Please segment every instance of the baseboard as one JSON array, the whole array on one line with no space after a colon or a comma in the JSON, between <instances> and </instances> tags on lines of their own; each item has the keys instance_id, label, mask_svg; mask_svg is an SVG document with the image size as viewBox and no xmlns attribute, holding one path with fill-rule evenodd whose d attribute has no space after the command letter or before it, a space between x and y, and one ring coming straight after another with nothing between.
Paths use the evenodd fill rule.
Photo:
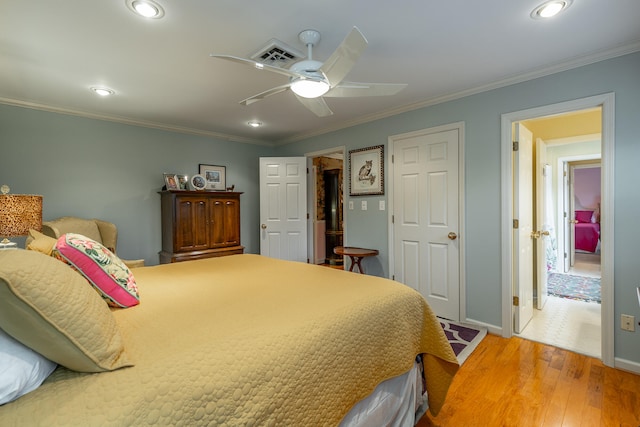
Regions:
<instances>
[{"instance_id":1,"label":"baseboard","mask_svg":"<svg viewBox=\"0 0 640 427\"><path fill-rule=\"evenodd\" d=\"M486 328L488 332L490 334L502 336L502 327L500 326L493 325L483 322L468 318L463 319L460 323L466 323L468 324Z\"/></svg>"},{"instance_id":2,"label":"baseboard","mask_svg":"<svg viewBox=\"0 0 640 427\"><path fill-rule=\"evenodd\" d=\"M615 358L614 360L614 364L615 368L623 370L637 374L640 374L640 363L619 358Z\"/></svg>"}]
</instances>

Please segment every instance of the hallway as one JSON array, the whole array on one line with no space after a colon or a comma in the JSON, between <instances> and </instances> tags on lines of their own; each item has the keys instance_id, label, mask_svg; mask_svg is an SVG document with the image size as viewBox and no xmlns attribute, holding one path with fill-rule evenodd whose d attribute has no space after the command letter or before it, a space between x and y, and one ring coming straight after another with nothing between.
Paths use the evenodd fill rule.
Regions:
<instances>
[{"instance_id":1,"label":"hallway","mask_svg":"<svg viewBox=\"0 0 640 427\"><path fill-rule=\"evenodd\" d=\"M596 303L579 301L563 298L549 296L543 310L534 310L533 318L521 334L516 334L523 338L552 345L597 358L601 358L601 305ZM576 253L574 266L570 269L568 274L592 277L600 277L600 254Z\"/></svg>"}]
</instances>

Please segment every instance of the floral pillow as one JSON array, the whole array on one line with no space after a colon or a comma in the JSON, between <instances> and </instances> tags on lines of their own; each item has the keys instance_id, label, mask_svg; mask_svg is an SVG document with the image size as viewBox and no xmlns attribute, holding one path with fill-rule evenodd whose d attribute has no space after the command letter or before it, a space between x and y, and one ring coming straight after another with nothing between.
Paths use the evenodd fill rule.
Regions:
<instances>
[{"instance_id":1,"label":"floral pillow","mask_svg":"<svg viewBox=\"0 0 640 427\"><path fill-rule=\"evenodd\" d=\"M111 307L129 307L139 304L139 297L136 283L133 274L125 264L112 252L101 244L87 237L73 233L68 233L59 237L51 255L68 264L78 271L89 281Z\"/></svg>"}]
</instances>

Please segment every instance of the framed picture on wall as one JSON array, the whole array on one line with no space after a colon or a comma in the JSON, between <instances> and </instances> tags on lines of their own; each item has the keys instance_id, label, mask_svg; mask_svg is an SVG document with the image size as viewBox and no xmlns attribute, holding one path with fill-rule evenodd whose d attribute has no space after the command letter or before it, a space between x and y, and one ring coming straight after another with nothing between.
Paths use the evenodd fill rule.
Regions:
<instances>
[{"instance_id":1,"label":"framed picture on wall","mask_svg":"<svg viewBox=\"0 0 640 427\"><path fill-rule=\"evenodd\" d=\"M375 195L384 195L384 160L383 145L353 150L349 150L349 184L350 196Z\"/></svg>"},{"instance_id":2,"label":"framed picture on wall","mask_svg":"<svg viewBox=\"0 0 640 427\"><path fill-rule=\"evenodd\" d=\"M214 165L200 164L199 167L199 174L205 177L206 185L206 190L226 191L226 167Z\"/></svg>"}]
</instances>

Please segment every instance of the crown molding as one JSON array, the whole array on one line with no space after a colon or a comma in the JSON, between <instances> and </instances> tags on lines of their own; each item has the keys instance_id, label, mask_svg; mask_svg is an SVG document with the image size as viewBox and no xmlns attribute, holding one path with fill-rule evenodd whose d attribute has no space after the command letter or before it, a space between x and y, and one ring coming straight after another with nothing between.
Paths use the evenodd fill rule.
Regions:
<instances>
[{"instance_id":1,"label":"crown molding","mask_svg":"<svg viewBox=\"0 0 640 427\"><path fill-rule=\"evenodd\" d=\"M119 123L162 130L166 131L214 138L227 141L245 143L266 146L277 146L284 145L347 128L367 123L446 102L550 75L640 51L640 40L632 43L572 58L562 62L527 72L507 77L496 81L466 89L456 92L433 97L422 101L393 108L339 123L335 125L292 135L286 138L278 140L256 139L193 128L184 127L161 123L95 113L7 98L0 98L0 104L4 104L45 111Z\"/></svg>"},{"instance_id":2,"label":"crown molding","mask_svg":"<svg viewBox=\"0 0 640 427\"><path fill-rule=\"evenodd\" d=\"M640 40L633 43L572 58L560 63L504 78L493 82L460 91L431 98L415 103L390 109L353 120L344 122L334 126L297 134L280 141L277 145L284 145L331 132L408 112L492 90L528 81L591 64L640 51Z\"/></svg>"},{"instance_id":3,"label":"crown molding","mask_svg":"<svg viewBox=\"0 0 640 427\"><path fill-rule=\"evenodd\" d=\"M132 119L124 117L101 114L48 105L40 104L31 102L0 97L0 104L8 105L74 116L142 127L157 129L165 131L209 137L227 141L269 146L273 146L274 144L265 140L247 138L239 136L198 129L183 127L161 123Z\"/></svg>"}]
</instances>

